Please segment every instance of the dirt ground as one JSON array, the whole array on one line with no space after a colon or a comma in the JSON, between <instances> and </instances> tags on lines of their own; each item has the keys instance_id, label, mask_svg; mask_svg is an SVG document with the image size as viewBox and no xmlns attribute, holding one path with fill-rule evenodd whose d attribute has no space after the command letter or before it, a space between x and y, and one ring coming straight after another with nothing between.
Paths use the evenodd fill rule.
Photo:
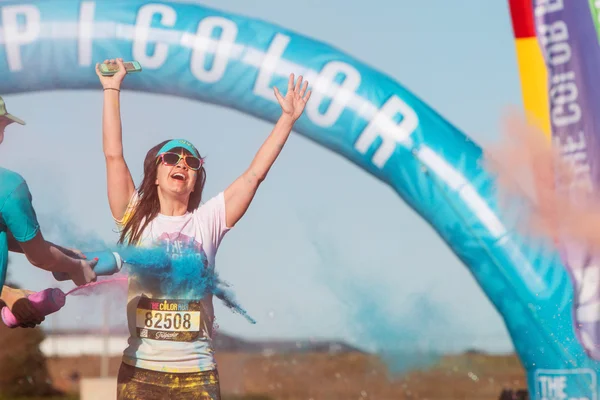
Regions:
<instances>
[{"instance_id":1,"label":"dirt ground","mask_svg":"<svg viewBox=\"0 0 600 400\"><path fill-rule=\"evenodd\" d=\"M415 371L399 376L390 376L386 367L377 357L360 353L350 353L334 355L317 353L264 356L259 354L233 353L220 353L218 358L223 394L263 394L274 400L401 400L405 399L436 400L497 400L503 389L521 389L526 387L523 370L517 358L513 355L497 356L478 354L468 354L444 357L434 367L421 371ZM100 373L100 359L96 357L80 357L76 358L48 359L48 369L57 388L72 393L78 393L78 379L85 377L98 377ZM112 358L110 362L109 375L116 376L121 358Z\"/></svg>"}]
</instances>

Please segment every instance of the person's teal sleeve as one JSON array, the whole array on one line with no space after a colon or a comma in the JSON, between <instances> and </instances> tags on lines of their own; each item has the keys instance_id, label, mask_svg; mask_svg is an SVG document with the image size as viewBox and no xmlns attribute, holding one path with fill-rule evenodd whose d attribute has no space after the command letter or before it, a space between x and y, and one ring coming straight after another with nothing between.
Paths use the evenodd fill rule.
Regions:
<instances>
[{"instance_id":1,"label":"person's teal sleeve","mask_svg":"<svg viewBox=\"0 0 600 400\"><path fill-rule=\"evenodd\" d=\"M7 198L0 212L8 230L18 242L26 242L32 239L36 236L40 229L36 214L32 204L32 197L26 182L22 182Z\"/></svg>"}]
</instances>

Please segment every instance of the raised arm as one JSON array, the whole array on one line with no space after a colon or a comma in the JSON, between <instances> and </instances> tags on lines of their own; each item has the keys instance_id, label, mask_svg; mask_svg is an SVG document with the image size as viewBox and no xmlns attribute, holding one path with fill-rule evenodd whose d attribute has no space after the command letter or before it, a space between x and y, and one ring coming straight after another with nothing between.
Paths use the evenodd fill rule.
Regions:
<instances>
[{"instance_id":1,"label":"raised arm","mask_svg":"<svg viewBox=\"0 0 600 400\"><path fill-rule=\"evenodd\" d=\"M122 139L122 130L120 110L120 90L121 84L126 74L125 68L121 59L108 60L104 62L119 65L119 70L114 76L108 77L102 76L99 70L99 64L96 65L96 71L104 90L103 123L103 149L105 157L107 174L107 187L109 204L113 217L120 221L123 217L128 204L135 190L135 186L130 172L124 158Z\"/></svg>"},{"instance_id":2,"label":"raised arm","mask_svg":"<svg viewBox=\"0 0 600 400\"><path fill-rule=\"evenodd\" d=\"M282 114L271 133L260 148L248 169L224 191L226 214L226 222L228 227L233 227L246 212L260 184L266 177L270 169L279 155L288 138L297 119L301 116L312 91L307 92L308 82L302 83L303 79L301 75L294 86L294 75L290 74L287 93L284 98L275 86L274 93L282 109Z\"/></svg>"}]
</instances>

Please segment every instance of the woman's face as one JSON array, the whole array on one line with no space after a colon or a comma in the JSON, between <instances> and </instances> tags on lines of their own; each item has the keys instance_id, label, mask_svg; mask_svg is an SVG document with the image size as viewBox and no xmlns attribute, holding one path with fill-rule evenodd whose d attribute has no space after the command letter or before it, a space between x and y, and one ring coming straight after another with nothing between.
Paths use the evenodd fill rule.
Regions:
<instances>
[{"instance_id":1,"label":"woman's face","mask_svg":"<svg viewBox=\"0 0 600 400\"><path fill-rule=\"evenodd\" d=\"M188 168L183 158L182 157L176 165L165 165L160 159L158 164L156 184L161 191L172 194L177 197L188 196L193 192L197 177L197 172ZM183 156L188 153L183 150L176 150L175 152Z\"/></svg>"}]
</instances>

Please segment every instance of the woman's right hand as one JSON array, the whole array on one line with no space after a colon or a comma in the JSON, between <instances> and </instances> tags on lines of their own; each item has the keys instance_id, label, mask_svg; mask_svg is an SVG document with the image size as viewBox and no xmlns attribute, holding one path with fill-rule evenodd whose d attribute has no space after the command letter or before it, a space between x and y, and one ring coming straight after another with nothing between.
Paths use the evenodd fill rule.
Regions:
<instances>
[{"instance_id":1,"label":"woman's right hand","mask_svg":"<svg viewBox=\"0 0 600 400\"><path fill-rule=\"evenodd\" d=\"M106 64L117 64L119 67L119 69L114 76L103 76L100 72L100 65L98 62L96 65L96 72L102 85L104 89L110 88L111 89L120 89L121 84L124 78L127 73L126 69L121 58L106 60L103 62Z\"/></svg>"}]
</instances>

